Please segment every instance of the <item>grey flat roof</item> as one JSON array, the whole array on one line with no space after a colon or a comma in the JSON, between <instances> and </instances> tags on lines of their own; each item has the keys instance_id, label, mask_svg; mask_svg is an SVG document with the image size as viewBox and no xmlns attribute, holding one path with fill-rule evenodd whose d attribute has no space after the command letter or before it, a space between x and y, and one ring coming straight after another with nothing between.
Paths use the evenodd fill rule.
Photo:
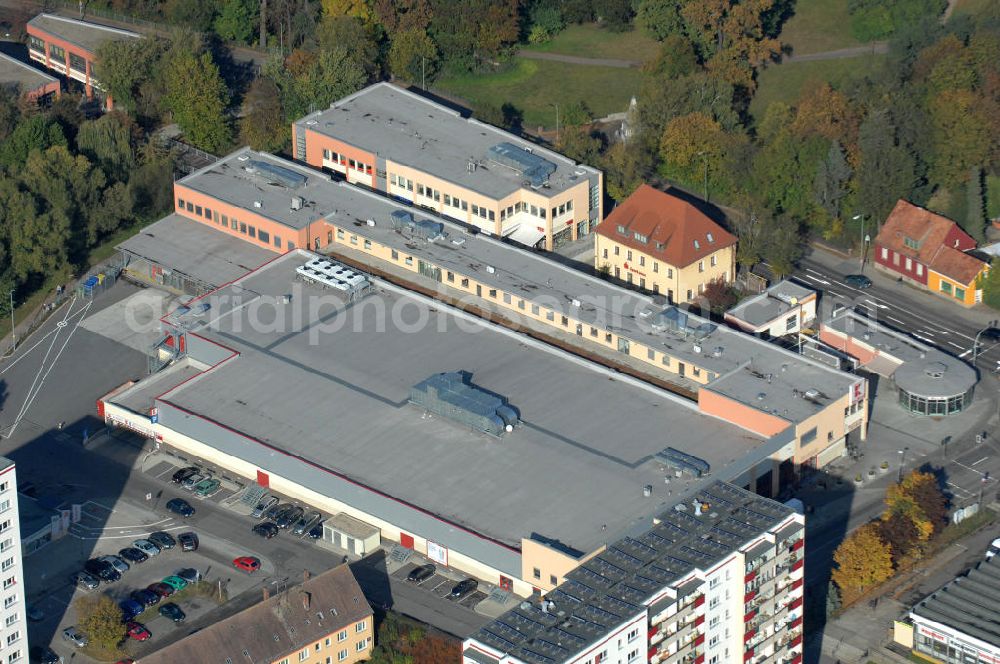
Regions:
<instances>
[{"instance_id":1,"label":"grey flat roof","mask_svg":"<svg viewBox=\"0 0 1000 664\"><path fill-rule=\"evenodd\" d=\"M911 614L939 623L996 647L1000 647L1000 557L994 556L981 562L966 574L956 578L915 606Z\"/></svg>"},{"instance_id":2,"label":"grey flat roof","mask_svg":"<svg viewBox=\"0 0 1000 664\"><path fill-rule=\"evenodd\" d=\"M37 89L54 82L59 82L56 78L47 74L42 71L11 56L0 52L0 85L11 88L18 87L23 94Z\"/></svg>"},{"instance_id":3,"label":"grey flat roof","mask_svg":"<svg viewBox=\"0 0 1000 664\"><path fill-rule=\"evenodd\" d=\"M549 178L549 188L541 191L547 196L570 188L589 175L597 175L596 170L495 127L461 115L456 111L389 83L379 82L333 103L329 109L315 112L297 121L297 125L373 153L385 159L423 171L457 185L493 198L501 198L522 189L525 178L509 168L488 160L486 151L502 142L524 148L552 163L556 168ZM468 169L469 159L478 161L480 165L473 170Z\"/></svg>"},{"instance_id":4,"label":"grey flat roof","mask_svg":"<svg viewBox=\"0 0 1000 664\"><path fill-rule=\"evenodd\" d=\"M28 26L35 27L43 31L80 47L93 54L101 44L110 39L139 39L143 36L134 32L90 22L44 13L35 16L28 21Z\"/></svg>"},{"instance_id":5,"label":"grey flat roof","mask_svg":"<svg viewBox=\"0 0 1000 664\"><path fill-rule=\"evenodd\" d=\"M40 505L37 500L19 493L18 498L18 520L22 538L27 538L50 526L52 517L60 513L56 510L47 508Z\"/></svg>"},{"instance_id":6,"label":"grey flat roof","mask_svg":"<svg viewBox=\"0 0 1000 664\"><path fill-rule=\"evenodd\" d=\"M974 386L978 380L977 372L962 360L945 353L906 334L893 329L880 322L865 317L849 309L845 309L829 321L823 322L825 326L857 339L863 343L878 349L881 354L891 357L901 363L892 375L893 380L897 386L915 395L928 397L943 398L961 395Z\"/></svg>"},{"instance_id":7,"label":"grey flat roof","mask_svg":"<svg viewBox=\"0 0 1000 664\"><path fill-rule=\"evenodd\" d=\"M610 544L606 550L568 573L564 582L545 597L555 605L546 612L541 611L538 600L524 602L483 627L469 638L530 664L546 664L569 661L606 636L609 630L642 613L650 601L665 588L674 586L695 569L706 570L760 535L772 530L792 515L793 509L723 482L714 482L698 493L697 498L711 507L697 517L691 504L684 502L663 513L659 523L640 536L624 538Z\"/></svg>"},{"instance_id":8,"label":"grey flat roof","mask_svg":"<svg viewBox=\"0 0 1000 664\"><path fill-rule=\"evenodd\" d=\"M788 442L784 439L767 440L697 411L695 403L572 356L377 280L378 290L355 304L337 310L335 295L295 280L295 269L312 255L297 249L201 301L210 305L197 334L236 350L241 355L163 395L159 422L395 524L414 524L415 532L504 568L519 563L454 527L514 549L534 533L588 552L617 532L648 527L651 518L683 491L712 480L674 480L669 499L662 480L667 473L652 456L669 445L709 461L714 477L735 477ZM476 385L505 396L520 413L523 424L500 439L474 432L408 404L410 387L436 372L469 370ZM143 383L114 397L115 403L128 404ZM652 498L642 495L646 484L654 486ZM267 326L251 324L258 314ZM427 324L412 325L422 315ZM168 324L182 319L170 314Z\"/></svg>"},{"instance_id":9,"label":"grey flat roof","mask_svg":"<svg viewBox=\"0 0 1000 664\"><path fill-rule=\"evenodd\" d=\"M299 231L337 209L338 200L330 177L324 173L291 161L245 147L179 180L178 184L262 216ZM303 198L303 206L298 210L292 210L292 197ZM283 181L276 177L274 170L267 169L277 169L288 174L289 180Z\"/></svg>"},{"instance_id":10,"label":"grey flat roof","mask_svg":"<svg viewBox=\"0 0 1000 664\"><path fill-rule=\"evenodd\" d=\"M344 182L336 182L338 210L326 219L362 237L367 237L410 255L422 256L446 270L451 269L540 305L557 308L602 330L609 329L627 338L652 346L688 363L695 363L714 373L709 388L747 405L796 423L825 408L826 397L815 402L800 396L809 390L816 390L833 400L847 393L859 377L832 368L742 332L718 325L689 313L689 327L707 323L712 331L698 338L668 331L655 331L650 321L665 307L644 296L564 266L544 256L482 234L471 235L459 225ZM390 213L400 209L411 210L416 218L432 218L443 223L448 238L428 242L395 231L390 222ZM660 370L656 377L675 382L679 380L675 374ZM358 259L389 265L359 252L351 255ZM364 223L367 218L375 221L374 227ZM649 365L650 372L659 370Z\"/></svg>"},{"instance_id":11,"label":"grey flat roof","mask_svg":"<svg viewBox=\"0 0 1000 664\"><path fill-rule=\"evenodd\" d=\"M240 277L276 256L274 252L218 231L173 212L116 246L119 250L172 270L210 287L216 287Z\"/></svg>"},{"instance_id":12,"label":"grey flat roof","mask_svg":"<svg viewBox=\"0 0 1000 664\"><path fill-rule=\"evenodd\" d=\"M797 309L798 303L816 292L790 281L784 280L768 288L765 292L745 300L725 313L755 327L765 325L793 309Z\"/></svg>"}]
</instances>

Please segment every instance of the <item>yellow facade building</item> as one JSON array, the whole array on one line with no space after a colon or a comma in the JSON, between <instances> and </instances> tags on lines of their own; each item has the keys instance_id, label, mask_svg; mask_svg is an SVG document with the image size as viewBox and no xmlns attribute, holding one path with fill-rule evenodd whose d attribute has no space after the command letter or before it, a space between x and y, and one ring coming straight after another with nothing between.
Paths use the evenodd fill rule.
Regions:
<instances>
[{"instance_id":1,"label":"yellow facade building","mask_svg":"<svg viewBox=\"0 0 1000 664\"><path fill-rule=\"evenodd\" d=\"M595 267L620 281L646 291L665 295L670 302L688 302L702 294L709 283L717 279L727 283L733 280L735 271L736 239L676 191L661 191L643 184L596 228Z\"/></svg>"}]
</instances>

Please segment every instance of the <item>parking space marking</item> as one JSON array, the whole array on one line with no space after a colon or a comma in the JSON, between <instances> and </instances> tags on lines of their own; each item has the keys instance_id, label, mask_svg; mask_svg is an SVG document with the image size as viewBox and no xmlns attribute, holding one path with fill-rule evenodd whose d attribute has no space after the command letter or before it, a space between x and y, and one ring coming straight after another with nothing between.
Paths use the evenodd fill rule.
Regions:
<instances>
[{"instance_id":1,"label":"parking space marking","mask_svg":"<svg viewBox=\"0 0 1000 664\"><path fill-rule=\"evenodd\" d=\"M960 486L948 481L947 484L958 492L965 495L962 497L969 497L973 495L972 493Z\"/></svg>"},{"instance_id":2,"label":"parking space marking","mask_svg":"<svg viewBox=\"0 0 1000 664\"><path fill-rule=\"evenodd\" d=\"M970 465L975 466L989 459L991 457L987 456L984 456L984 457L976 461Z\"/></svg>"}]
</instances>

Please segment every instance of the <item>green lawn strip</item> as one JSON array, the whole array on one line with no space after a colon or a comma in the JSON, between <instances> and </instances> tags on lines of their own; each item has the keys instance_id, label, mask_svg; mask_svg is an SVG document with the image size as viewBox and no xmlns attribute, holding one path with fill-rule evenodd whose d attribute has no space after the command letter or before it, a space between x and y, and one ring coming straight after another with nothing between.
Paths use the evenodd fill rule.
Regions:
<instances>
[{"instance_id":1,"label":"green lawn strip","mask_svg":"<svg viewBox=\"0 0 1000 664\"><path fill-rule=\"evenodd\" d=\"M984 12L995 0L959 0L953 12L952 17L963 15L977 15Z\"/></svg>"},{"instance_id":2,"label":"green lawn strip","mask_svg":"<svg viewBox=\"0 0 1000 664\"><path fill-rule=\"evenodd\" d=\"M582 57L642 61L655 57L659 49L659 43L638 29L623 33L616 33L600 28L594 24L574 25L568 26L551 40L543 44L524 45L525 50L554 53Z\"/></svg>"},{"instance_id":3,"label":"green lawn strip","mask_svg":"<svg viewBox=\"0 0 1000 664\"><path fill-rule=\"evenodd\" d=\"M508 102L523 112L525 129L534 129L539 126L554 128L556 120L556 112L553 104L567 105L574 102L585 101L596 119L612 113L624 112L632 95L638 95L642 76L640 70L578 65L516 58L510 69L495 74L452 76L439 79L434 86L447 94L464 99L473 110L484 105L491 105L497 108Z\"/></svg>"},{"instance_id":4,"label":"green lawn strip","mask_svg":"<svg viewBox=\"0 0 1000 664\"><path fill-rule=\"evenodd\" d=\"M779 37L782 43L791 46L793 55L811 54L863 45L851 35L848 0L796 0L794 15L787 20Z\"/></svg>"},{"instance_id":5,"label":"green lawn strip","mask_svg":"<svg viewBox=\"0 0 1000 664\"><path fill-rule=\"evenodd\" d=\"M226 599L226 593L223 589L223 598L220 599L217 585L206 581L200 581L194 584L189 584L169 597L162 598L160 603L148 608L132 620L144 625L159 615L158 611L161 604L172 603L178 604L184 611L183 601L195 598L209 599L219 605Z\"/></svg>"},{"instance_id":6,"label":"green lawn strip","mask_svg":"<svg viewBox=\"0 0 1000 664\"><path fill-rule=\"evenodd\" d=\"M860 78L885 62L885 56L868 54L855 57L827 60L799 62L788 62L768 67L760 72L758 79L758 87L750 106L750 113L759 120L768 106L776 101L794 105L806 83L817 81L825 81L837 89L853 78Z\"/></svg>"}]
</instances>

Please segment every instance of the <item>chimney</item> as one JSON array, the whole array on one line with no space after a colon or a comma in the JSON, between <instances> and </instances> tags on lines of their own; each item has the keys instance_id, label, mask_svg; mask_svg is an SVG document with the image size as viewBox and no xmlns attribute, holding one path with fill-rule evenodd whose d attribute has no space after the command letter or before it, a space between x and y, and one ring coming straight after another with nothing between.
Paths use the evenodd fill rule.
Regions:
<instances>
[{"instance_id":1,"label":"chimney","mask_svg":"<svg viewBox=\"0 0 1000 664\"><path fill-rule=\"evenodd\" d=\"M269 589L265 587L264 589L263 587L263 600L266 601L269 599L270 595Z\"/></svg>"},{"instance_id":2,"label":"chimney","mask_svg":"<svg viewBox=\"0 0 1000 664\"><path fill-rule=\"evenodd\" d=\"M303 609L308 611L310 609L311 599L311 593L303 591L300 594L302 602Z\"/></svg>"}]
</instances>

